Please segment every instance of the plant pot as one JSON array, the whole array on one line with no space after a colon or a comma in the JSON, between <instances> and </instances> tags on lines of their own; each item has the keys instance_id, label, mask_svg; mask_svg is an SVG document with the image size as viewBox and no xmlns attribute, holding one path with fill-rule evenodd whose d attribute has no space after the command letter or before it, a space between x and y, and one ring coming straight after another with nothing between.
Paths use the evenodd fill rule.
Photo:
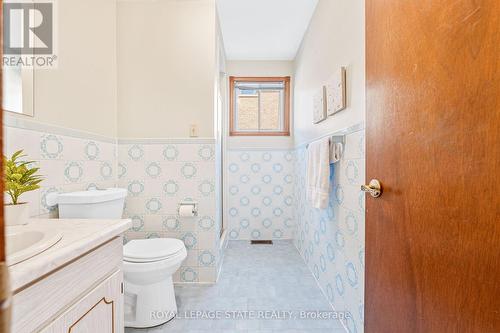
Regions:
<instances>
[{"instance_id":1,"label":"plant pot","mask_svg":"<svg viewBox=\"0 0 500 333\"><path fill-rule=\"evenodd\" d=\"M29 215L29 203L21 203L16 205L10 204L4 205L5 221L7 226L28 224Z\"/></svg>"}]
</instances>

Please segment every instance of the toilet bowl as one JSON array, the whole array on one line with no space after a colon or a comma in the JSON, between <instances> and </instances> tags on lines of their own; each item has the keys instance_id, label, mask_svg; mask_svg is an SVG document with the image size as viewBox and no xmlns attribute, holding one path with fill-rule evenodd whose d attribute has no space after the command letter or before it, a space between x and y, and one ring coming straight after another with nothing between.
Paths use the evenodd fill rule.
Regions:
<instances>
[{"instance_id":1,"label":"toilet bowl","mask_svg":"<svg viewBox=\"0 0 500 333\"><path fill-rule=\"evenodd\" d=\"M187 252L183 242L177 239L165 238L147 239L132 240L124 246L124 260L123 264L125 297L125 327L144 328L160 325L170 321L177 313L177 308L174 291L172 276L179 268L182 262L187 257Z\"/></svg>"},{"instance_id":2,"label":"toilet bowl","mask_svg":"<svg viewBox=\"0 0 500 333\"><path fill-rule=\"evenodd\" d=\"M177 309L172 279L172 275L178 270L182 262L187 257L187 252L183 242L177 239L160 238L156 239L149 239L131 240L124 247L124 260L123 264L125 297L124 301L125 327L144 328L160 325L172 319L177 314ZM100 219L114 218L121 219L127 190L118 188L112 188L103 190L93 190L59 194L54 194L50 199L50 205L58 204L60 218Z\"/></svg>"}]
</instances>

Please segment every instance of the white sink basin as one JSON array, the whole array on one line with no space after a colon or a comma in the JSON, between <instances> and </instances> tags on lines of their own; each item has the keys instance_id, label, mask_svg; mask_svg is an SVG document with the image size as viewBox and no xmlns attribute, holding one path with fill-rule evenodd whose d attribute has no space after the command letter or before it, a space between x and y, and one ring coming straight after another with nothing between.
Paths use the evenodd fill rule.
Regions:
<instances>
[{"instance_id":1,"label":"white sink basin","mask_svg":"<svg viewBox=\"0 0 500 333\"><path fill-rule=\"evenodd\" d=\"M47 229L48 230L35 229L29 225L27 226L14 226L6 228L6 243L7 265L10 266L30 258L46 250L58 242L62 238L62 234L55 230Z\"/></svg>"}]
</instances>

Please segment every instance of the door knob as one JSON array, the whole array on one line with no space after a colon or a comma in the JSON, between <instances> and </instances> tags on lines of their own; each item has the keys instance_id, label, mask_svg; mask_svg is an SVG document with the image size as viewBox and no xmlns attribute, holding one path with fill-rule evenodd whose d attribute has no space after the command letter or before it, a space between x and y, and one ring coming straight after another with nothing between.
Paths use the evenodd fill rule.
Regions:
<instances>
[{"instance_id":1,"label":"door knob","mask_svg":"<svg viewBox=\"0 0 500 333\"><path fill-rule=\"evenodd\" d=\"M382 190L381 183L376 179L372 179L369 184L370 185L361 185L361 190L365 192L368 192L372 197L376 198L382 195Z\"/></svg>"}]
</instances>

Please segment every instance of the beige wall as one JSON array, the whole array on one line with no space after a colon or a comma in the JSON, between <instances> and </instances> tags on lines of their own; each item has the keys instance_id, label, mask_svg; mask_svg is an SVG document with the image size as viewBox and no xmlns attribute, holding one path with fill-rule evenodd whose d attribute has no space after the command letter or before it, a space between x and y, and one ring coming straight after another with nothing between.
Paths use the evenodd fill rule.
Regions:
<instances>
[{"instance_id":1,"label":"beige wall","mask_svg":"<svg viewBox=\"0 0 500 333\"><path fill-rule=\"evenodd\" d=\"M227 61L226 66L227 76L292 76L291 84L293 88L293 61ZM293 142L292 136L288 137L228 137L227 143L229 149L244 148L290 148ZM291 124L293 124L293 104L292 102L291 111ZM292 87L291 97L293 100L293 89Z\"/></svg>"},{"instance_id":2,"label":"beige wall","mask_svg":"<svg viewBox=\"0 0 500 333\"><path fill-rule=\"evenodd\" d=\"M37 70L34 75L34 118L19 115L15 116L57 126L85 131L110 137L116 137L116 50L115 46L116 38L116 5L115 0L66 0L57 2L57 17L58 67L54 69Z\"/></svg>"},{"instance_id":3,"label":"beige wall","mask_svg":"<svg viewBox=\"0 0 500 333\"><path fill-rule=\"evenodd\" d=\"M295 60L294 111L294 133L296 145L302 143L337 130L342 129L363 121L365 117L365 78L364 71L365 67L364 46L365 41L364 28L364 1L336 0L320 0L317 6L309 27ZM332 73L341 66L347 66L347 108L339 113L316 125L312 124L312 115L313 97L315 90L327 81Z\"/></svg>"},{"instance_id":4,"label":"beige wall","mask_svg":"<svg viewBox=\"0 0 500 333\"><path fill-rule=\"evenodd\" d=\"M118 134L119 138L150 137L189 137L189 124L197 124L200 137L214 137L214 98L216 70L216 45L215 0L163 0L157 1L118 2L117 22L118 36L117 40L118 68Z\"/></svg>"}]
</instances>

